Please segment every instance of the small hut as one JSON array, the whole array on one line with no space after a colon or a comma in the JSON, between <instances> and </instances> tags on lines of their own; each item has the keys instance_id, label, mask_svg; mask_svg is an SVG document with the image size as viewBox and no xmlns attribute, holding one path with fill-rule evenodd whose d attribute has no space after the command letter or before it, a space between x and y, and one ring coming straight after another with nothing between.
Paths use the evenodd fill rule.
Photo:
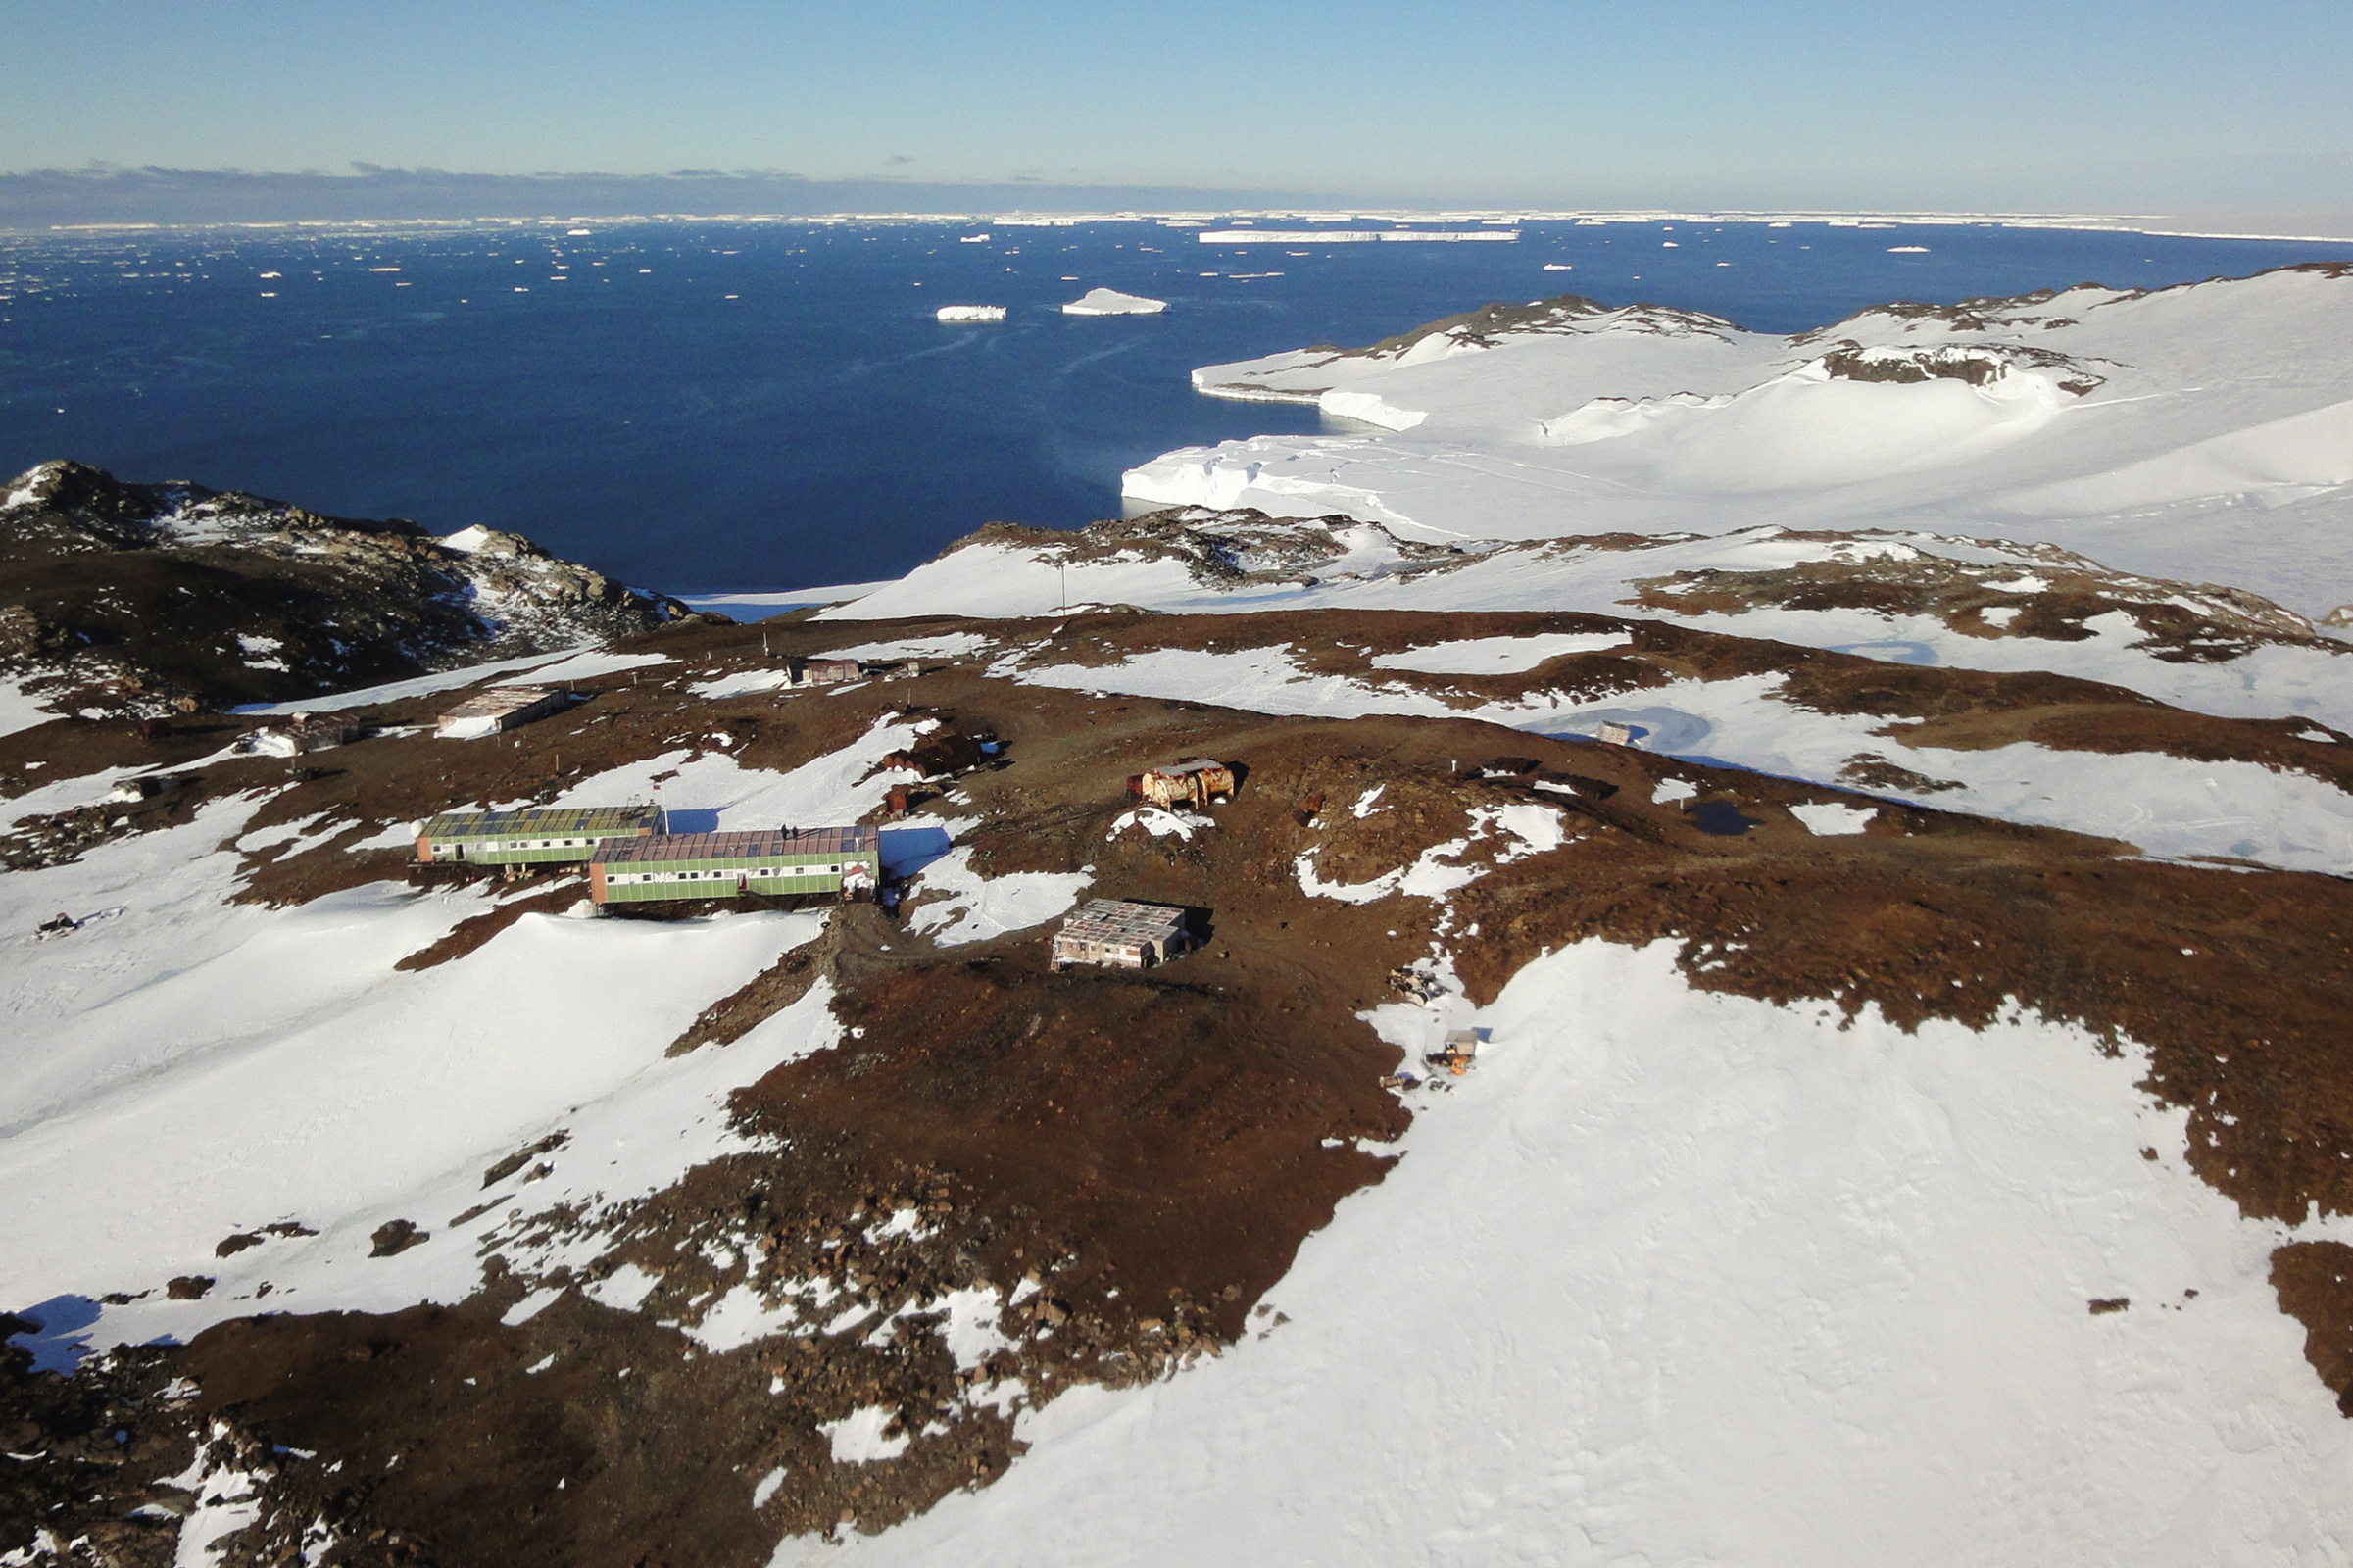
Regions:
<instances>
[{"instance_id":1,"label":"small hut","mask_svg":"<svg viewBox=\"0 0 2353 1568\"><path fill-rule=\"evenodd\" d=\"M517 685L493 688L468 698L438 717L436 732L441 739L478 739L507 731L563 710L568 701L568 692L556 688Z\"/></svg>"},{"instance_id":2,"label":"small hut","mask_svg":"<svg viewBox=\"0 0 2353 1568\"><path fill-rule=\"evenodd\" d=\"M859 660L835 658L801 660L793 668L793 684L797 686L815 686L841 684L858 680L865 673Z\"/></svg>"},{"instance_id":3,"label":"small hut","mask_svg":"<svg viewBox=\"0 0 2353 1568\"><path fill-rule=\"evenodd\" d=\"M252 749L259 755L292 758L344 745L358 738L362 731L361 725L348 714L297 712L253 732Z\"/></svg>"},{"instance_id":4,"label":"small hut","mask_svg":"<svg viewBox=\"0 0 2353 1568\"><path fill-rule=\"evenodd\" d=\"M973 738L950 729L942 728L924 736L908 747L886 754L880 760L881 768L911 772L924 779L956 775L978 766L987 759L981 743Z\"/></svg>"}]
</instances>

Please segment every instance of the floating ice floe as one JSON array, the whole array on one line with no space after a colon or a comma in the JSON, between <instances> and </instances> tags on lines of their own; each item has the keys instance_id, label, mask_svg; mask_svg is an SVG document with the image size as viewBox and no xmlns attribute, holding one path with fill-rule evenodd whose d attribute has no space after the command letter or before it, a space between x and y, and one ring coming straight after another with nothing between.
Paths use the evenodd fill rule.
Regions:
<instances>
[{"instance_id":1,"label":"floating ice floe","mask_svg":"<svg viewBox=\"0 0 2353 1568\"><path fill-rule=\"evenodd\" d=\"M1167 310L1167 302L1129 294L1103 287L1099 287L1091 290L1080 299L1061 306L1064 314L1083 316L1134 315L1156 314Z\"/></svg>"},{"instance_id":2,"label":"floating ice floe","mask_svg":"<svg viewBox=\"0 0 2353 1568\"><path fill-rule=\"evenodd\" d=\"M947 305L936 310L936 318L942 322L997 322L1006 319L1007 307L993 305Z\"/></svg>"}]
</instances>

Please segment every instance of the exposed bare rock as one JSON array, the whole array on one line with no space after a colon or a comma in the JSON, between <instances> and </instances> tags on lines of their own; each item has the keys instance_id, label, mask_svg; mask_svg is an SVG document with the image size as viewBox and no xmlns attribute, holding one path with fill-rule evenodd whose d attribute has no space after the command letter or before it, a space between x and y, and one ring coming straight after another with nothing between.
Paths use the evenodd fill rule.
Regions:
<instances>
[{"instance_id":1,"label":"exposed bare rock","mask_svg":"<svg viewBox=\"0 0 2353 1568\"><path fill-rule=\"evenodd\" d=\"M480 662L637 634L692 613L679 602L630 589L511 534L472 530L438 541L408 520L367 521L326 517L284 503L179 482L135 485L75 462L42 464L0 489L0 671L25 680L56 709L147 716L181 707L288 700Z\"/></svg>"}]
</instances>

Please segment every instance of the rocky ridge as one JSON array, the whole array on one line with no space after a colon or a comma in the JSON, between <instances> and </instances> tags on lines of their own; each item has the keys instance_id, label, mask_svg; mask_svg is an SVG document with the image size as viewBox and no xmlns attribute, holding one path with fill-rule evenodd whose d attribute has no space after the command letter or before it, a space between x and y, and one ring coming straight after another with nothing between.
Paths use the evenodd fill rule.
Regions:
<instances>
[{"instance_id":1,"label":"rocky ridge","mask_svg":"<svg viewBox=\"0 0 2353 1568\"><path fill-rule=\"evenodd\" d=\"M476 528L439 539L410 521L330 518L287 503L182 482L127 483L89 466L64 461L40 464L0 490L0 670L54 710L145 716L244 703L287 701L478 662L639 634L694 613L680 602L624 586L514 534Z\"/></svg>"}]
</instances>

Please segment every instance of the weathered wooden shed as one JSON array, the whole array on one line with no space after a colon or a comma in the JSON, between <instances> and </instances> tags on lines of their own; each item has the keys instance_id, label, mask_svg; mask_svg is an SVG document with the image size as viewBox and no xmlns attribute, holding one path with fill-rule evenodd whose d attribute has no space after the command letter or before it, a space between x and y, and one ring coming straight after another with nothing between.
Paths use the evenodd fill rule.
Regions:
<instances>
[{"instance_id":1,"label":"weathered wooden shed","mask_svg":"<svg viewBox=\"0 0 2353 1568\"><path fill-rule=\"evenodd\" d=\"M440 738L476 739L506 731L563 710L568 700L568 693L559 688L517 685L493 688L468 698L437 718L436 733Z\"/></svg>"},{"instance_id":2,"label":"weathered wooden shed","mask_svg":"<svg viewBox=\"0 0 2353 1568\"><path fill-rule=\"evenodd\" d=\"M1181 803L1201 807L1230 799L1238 785L1230 765L1212 759L1187 758L1128 778L1128 793L1167 808Z\"/></svg>"},{"instance_id":3,"label":"weathered wooden shed","mask_svg":"<svg viewBox=\"0 0 2353 1568\"><path fill-rule=\"evenodd\" d=\"M420 863L536 864L588 861L607 842L652 836L662 823L660 809L650 804L615 807L528 808L500 811L458 811L441 813L418 825L416 857Z\"/></svg>"},{"instance_id":4,"label":"weathered wooden shed","mask_svg":"<svg viewBox=\"0 0 2353 1568\"><path fill-rule=\"evenodd\" d=\"M1179 956L1190 947L1183 908L1129 901L1099 899L1090 902L1068 916L1051 944L1051 960L1056 968L1080 963L1128 968L1146 968Z\"/></svg>"},{"instance_id":5,"label":"weathered wooden shed","mask_svg":"<svg viewBox=\"0 0 2353 1568\"><path fill-rule=\"evenodd\" d=\"M347 744L360 736L363 726L348 714L296 712L256 730L251 737L252 750L261 755L291 758Z\"/></svg>"},{"instance_id":6,"label":"weathered wooden shed","mask_svg":"<svg viewBox=\"0 0 2353 1568\"><path fill-rule=\"evenodd\" d=\"M942 728L925 735L908 747L886 754L880 760L882 768L912 772L922 778L934 778L961 773L978 766L988 759L979 740L951 729Z\"/></svg>"},{"instance_id":7,"label":"weathered wooden shed","mask_svg":"<svg viewBox=\"0 0 2353 1568\"><path fill-rule=\"evenodd\" d=\"M793 667L793 684L800 686L814 686L846 683L859 679L863 673L863 665L856 659L819 659L801 660Z\"/></svg>"},{"instance_id":8,"label":"weathered wooden shed","mask_svg":"<svg viewBox=\"0 0 2353 1568\"><path fill-rule=\"evenodd\" d=\"M739 894L789 895L835 894L848 898L870 898L880 880L879 840L872 825L662 835L610 843L589 865L591 899L600 904L630 904L656 901L734 897Z\"/></svg>"}]
</instances>

